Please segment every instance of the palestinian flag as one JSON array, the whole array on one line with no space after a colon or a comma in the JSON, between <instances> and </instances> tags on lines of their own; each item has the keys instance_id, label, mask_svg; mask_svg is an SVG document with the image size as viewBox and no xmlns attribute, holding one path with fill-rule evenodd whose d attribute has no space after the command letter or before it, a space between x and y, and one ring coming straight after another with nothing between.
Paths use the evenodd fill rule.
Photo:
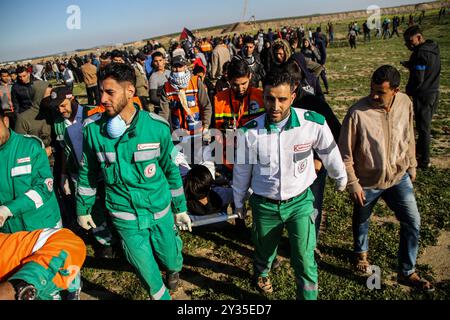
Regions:
<instances>
[{"instance_id":1,"label":"palestinian flag","mask_svg":"<svg viewBox=\"0 0 450 320\"><path fill-rule=\"evenodd\" d=\"M181 34L180 39L180 40L184 40L187 39L192 43L194 42L196 38L192 32L189 29L185 28L184 28Z\"/></svg>"}]
</instances>

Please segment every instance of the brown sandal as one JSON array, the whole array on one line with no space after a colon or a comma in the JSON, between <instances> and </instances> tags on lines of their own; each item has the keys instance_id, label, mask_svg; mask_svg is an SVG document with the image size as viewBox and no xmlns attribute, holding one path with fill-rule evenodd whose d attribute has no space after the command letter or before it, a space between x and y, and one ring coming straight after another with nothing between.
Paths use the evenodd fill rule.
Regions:
<instances>
[{"instance_id":1,"label":"brown sandal","mask_svg":"<svg viewBox=\"0 0 450 320\"><path fill-rule=\"evenodd\" d=\"M397 281L398 283L415 288L419 290L429 292L433 292L435 289L433 285L428 281L420 277L417 273L413 273L412 275L406 276L402 274L398 274Z\"/></svg>"},{"instance_id":2,"label":"brown sandal","mask_svg":"<svg viewBox=\"0 0 450 320\"><path fill-rule=\"evenodd\" d=\"M269 277L258 277L257 280L257 286L260 292L268 294L269 293L270 293L274 292L273 291L272 285Z\"/></svg>"},{"instance_id":3,"label":"brown sandal","mask_svg":"<svg viewBox=\"0 0 450 320\"><path fill-rule=\"evenodd\" d=\"M357 271L366 274L371 274L371 268L370 264L368 260L368 253L366 252L362 252L364 253L357 253L356 256L355 263L355 267Z\"/></svg>"}]
</instances>

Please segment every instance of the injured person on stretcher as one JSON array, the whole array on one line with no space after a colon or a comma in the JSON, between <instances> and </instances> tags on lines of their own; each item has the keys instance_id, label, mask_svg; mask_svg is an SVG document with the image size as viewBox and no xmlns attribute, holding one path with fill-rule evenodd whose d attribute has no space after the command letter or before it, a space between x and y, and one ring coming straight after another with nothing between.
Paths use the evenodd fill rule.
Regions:
<instances>
[{"instance_id":1,"label":"injured person on stretcher","mask_svg":"<svg viewBox=\"0 0 450 320\"><path fill-rule=\"evenodd\" d=\"M194 165L184 178L184 185L188 211L194 227L223 223L230 219L234 219L238 216L228 215L227 211L229 206L233 204L233 193L232 188L229 187L217 186L212 175L210 170L206 167L201 165Z\"/></svg>"}]
</instances>

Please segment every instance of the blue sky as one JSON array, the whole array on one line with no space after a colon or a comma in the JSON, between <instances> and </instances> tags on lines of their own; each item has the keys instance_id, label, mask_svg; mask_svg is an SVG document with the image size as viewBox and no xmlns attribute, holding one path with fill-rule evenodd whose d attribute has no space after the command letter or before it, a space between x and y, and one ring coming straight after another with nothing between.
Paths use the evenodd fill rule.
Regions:
<instances>
[{"instance_id":1,"label":"blue sky","mask_svg":"<svg viewBox=\"0 0 450 320\"><path fill-rule=\"evenodd\" d=\"M184 27L194 29L237 22L242 16L244 0L117 0L14 0L0 2L0 11L2 15L0 22L0 61L15 60L107 44L123 43L165 34L179 32ZM423 2L411 0L267 0L249 0L247 18L254 14L257 20L306 15L317 13L324 13L366 9L370 5L374 4L384 7ZM65 12L70 5L78 5L81 11L81 30L70 30L65 26L70 14Z\"/></svg>"}]
</instances>

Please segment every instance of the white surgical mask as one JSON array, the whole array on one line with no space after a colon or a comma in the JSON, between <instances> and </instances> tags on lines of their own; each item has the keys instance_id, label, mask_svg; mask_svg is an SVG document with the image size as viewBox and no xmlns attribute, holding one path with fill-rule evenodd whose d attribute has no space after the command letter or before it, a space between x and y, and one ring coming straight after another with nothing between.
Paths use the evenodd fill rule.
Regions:
<instances>
[{"instance_id":1,"label":"white surgical mask","mask_svg":"<svg viewBox=\"0 0 450 320\"><path fill-rule=\"evenodd\" d=\"M121 137L125 132L127 128L126 122L122 119L120 115L117 115L116 117L109 119L108 123L107 124L107 131L109 136L114 139Z\"/></svg>"}]
</instances>

